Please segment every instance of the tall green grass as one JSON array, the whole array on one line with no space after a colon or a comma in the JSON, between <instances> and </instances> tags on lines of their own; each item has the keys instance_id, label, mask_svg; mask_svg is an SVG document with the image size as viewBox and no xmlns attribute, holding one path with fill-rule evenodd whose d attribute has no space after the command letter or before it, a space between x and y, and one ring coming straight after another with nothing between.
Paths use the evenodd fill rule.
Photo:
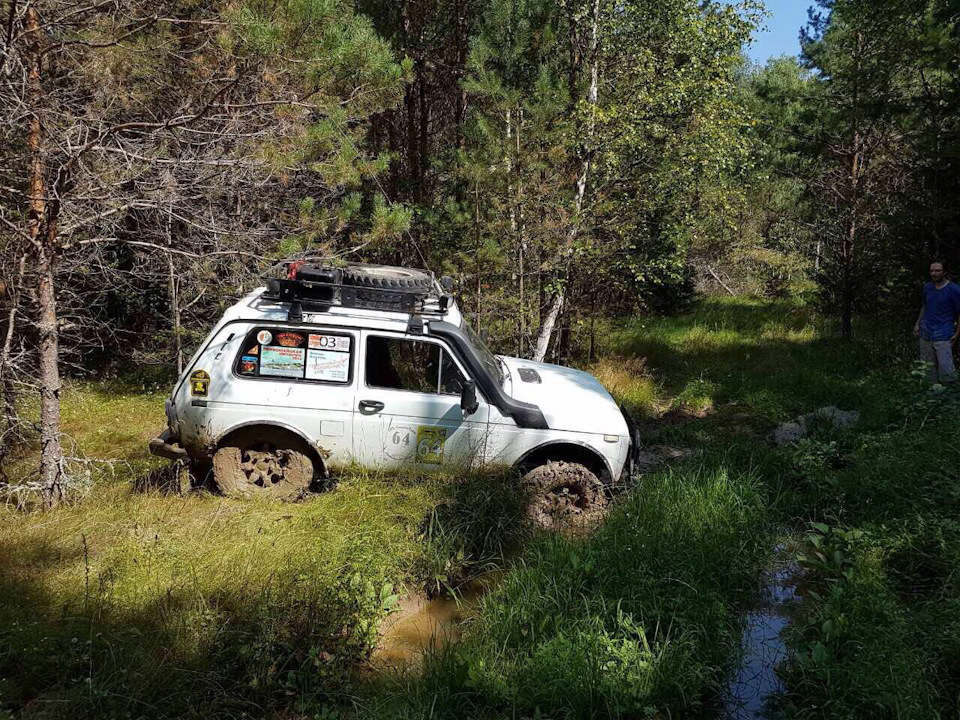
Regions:
<instances>
[{"instance_id":1,"label":"tall green grass","mask_svg":"<svg viewBox=\"0 0 960 720\"><path fill-rule=\"evenodd\" d=\"M922 718L955 716L960 709L960 537L960 447L955 440L960 430L960 401L950 395L931 395L921 387L890 387L890 423L881 429L853 431L832 439L821 433L793 452L790 475L796 489L789 506L797 514L804 498L820 519L804 536L802 557L807 571L807 597L790 636L797 660L788 670L794 716L805 718L856 717Z\"/></svg>"},{"instance_id":2,"label":"tall green grass","mask_svg":"<svg viewBox=\"0 0 960 720\"><path fill-rule=\"evenodd\" d=\"M541 537L525 551L523 566L511 572L483 604L463 643L434 657L423 677L386 690L403 699L386 705L388 715L447 717L541 716L548 717L636 717L654 713L688 713L716 693L740 640L738 608L748 600L766 551L763 494L755 477L693 467L653 476L619 505L603 526L588 538Z\"/></svg>"},{"instance_id":3,"label":"tall green grass","mask_svg":"<svg viewBox=\"0 0 960 720\"><path fill-rule=\"evenodd\" d=\"M100 384L72 383L65 396L65 424L79 455L107 460L88 495L53 511L25 513L0 506L0 717L7 711L26 718L179 717L267 717L287 709L310 715L331 705L345 710L356 704L357 672L377 641L379 624L403 592L451 588L492 565L499 566L524 536L523 502L514 478L496 474L447 475L344 473L333 489L297 504L232 500L201 492L180 496L147 489L143 479L159 462L146 456L145 445L162 424L162 397L121 388L111 394ZM19 462L25 467L34 460L28 452Z\"/></svg>"}]
</instances>

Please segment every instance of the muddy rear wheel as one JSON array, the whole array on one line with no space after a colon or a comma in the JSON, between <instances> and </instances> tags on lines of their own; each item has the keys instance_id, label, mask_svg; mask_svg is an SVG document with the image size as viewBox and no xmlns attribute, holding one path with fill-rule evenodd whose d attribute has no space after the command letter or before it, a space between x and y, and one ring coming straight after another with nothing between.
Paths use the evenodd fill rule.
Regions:
<instances>
[{"instance_id":1,"label":"muddy rear wheel","mask_svg":"<svg viewBox=\"0 0 960 720\"><path fill-rule=\"evenodd\" d=\"M308 491L315 474L315 468L305 443L288 433L265 430L252 430L241 432L230 437L217 451L213 459L214 480L222 493L227 496L248 498L260 496L283 500L294 500L300 498Z\"/></svg>"},{"instance_id":2,"label":"muddy rear wheel","mask_svg":"<svg viewBox=\"0 0 960 720\"><path fill-rule=\"evenodd\" d=\"M545 529L556 530L591 527L604 516L607 500L602 482L586 467L577 463L552 461L531 470L523 476L523 483L530 496L528 515L535 524Z\"/></svg>"}]
</instances>

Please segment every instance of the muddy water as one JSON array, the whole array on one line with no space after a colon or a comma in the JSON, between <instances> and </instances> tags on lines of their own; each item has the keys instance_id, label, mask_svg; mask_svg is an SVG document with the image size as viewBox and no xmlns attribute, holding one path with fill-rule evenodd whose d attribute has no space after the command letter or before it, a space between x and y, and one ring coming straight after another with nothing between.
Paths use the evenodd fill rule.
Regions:
<instances>
[{"instance_id":1,"label":"muddy water","mask_svg":"<svg viewBox=\"0 0 960 720\"><path fill-rule=\"evenodd\" d=\"M455 597L447 596L429 600L418 594L408 595L400 601L398 611L386 619L381 628L381 639L371 658L371 666L383 668L419 665L425 655L461 638L463 622L469 618L487 592L494 587L501 577L500 573L491 573L458 589Z\"/></svg>"},{"instance_id":2,"label":"muddy water","mask_svg":"<svg viewBox=\"0 0 960 720\"><path fill-rule=\"evenodd\" d=\"M788 657L783 634L789 623L789 613L799 599L796 593L799 569L788 561L788 548L782 544L777 546L773 568L764 573L764 587L759 606L746 614L742 639L742 655L740 664L728 682L723 701L723 710L718 716L724 720L756 720L771 717L771 701L785 691L776 669Z\"/></svg>"}]
</instances>

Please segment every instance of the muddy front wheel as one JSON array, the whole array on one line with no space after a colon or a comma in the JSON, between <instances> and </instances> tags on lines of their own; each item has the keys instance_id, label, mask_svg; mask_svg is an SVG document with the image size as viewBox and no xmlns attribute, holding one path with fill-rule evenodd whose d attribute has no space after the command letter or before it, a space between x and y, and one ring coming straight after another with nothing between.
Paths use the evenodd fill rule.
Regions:
<instances>
[{"instance_id":1,"label":"muddy front wheel","mask_svg":"<svg viewBox=\"0 0 960 720\"><path fill-rule=\"evenodd\" d=\"M591 527L604 517L607 501L602 482L586 467L577 463L553 461L532 469L523 476L523 483L530 497L528 515L535 524L545 529L558 530Z\"/></svg>"},{"instance_id":2,"label":"muddy front wheel","mask_svg":"<svg viewBox=\"0 0 960 720\"><path fill-rule=\"evenodd\" d=\"M218 449L213 459L214 481L225 496L247 498L260 496L283 500L295 500L307 493L315 474L315 468L305 444L297 438L281 432L252 430L239 433L232 437Z\"/></svg>"}]
</instances>

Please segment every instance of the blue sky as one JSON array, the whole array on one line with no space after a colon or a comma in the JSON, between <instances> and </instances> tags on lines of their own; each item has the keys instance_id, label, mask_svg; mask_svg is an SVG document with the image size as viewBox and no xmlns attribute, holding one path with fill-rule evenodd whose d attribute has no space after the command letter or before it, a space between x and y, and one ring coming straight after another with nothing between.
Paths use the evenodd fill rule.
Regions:
<instances>
[{"instance_id":1,"label":"blue sky","mask_svg":"<svg viewBox=\"0 0 960 720\"><path fill-rule=\"evenodd\" d=\"M755 35L754 42L748 47L748 54L753 61L763 65L770 57L785 54L796 55L799 51L799 29L806 24L808 7L813 4L813 0L765 0L769 16L766 21L766 27L761 27Z\"/></svg>"}]
</instances>

